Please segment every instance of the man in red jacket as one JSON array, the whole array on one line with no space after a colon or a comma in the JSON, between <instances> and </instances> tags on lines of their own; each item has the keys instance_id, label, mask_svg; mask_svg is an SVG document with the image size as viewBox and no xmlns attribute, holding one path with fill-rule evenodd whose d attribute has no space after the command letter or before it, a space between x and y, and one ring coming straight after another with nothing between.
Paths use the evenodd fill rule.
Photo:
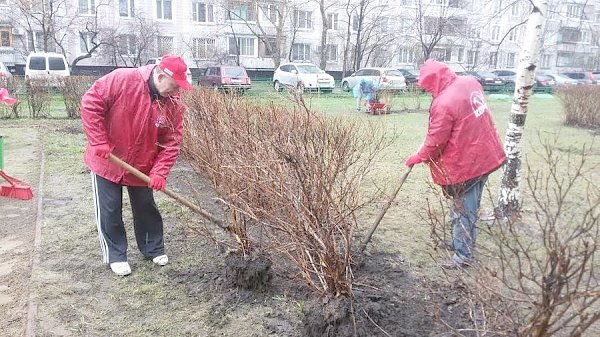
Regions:
<instances>
[{"instance_id":1,"label":"man in red jacket","mask_svg":"<svg viewBox=\"0 0 600 337\"><path fill-rule=\"evenodd\" d=\"M458 76L444 64L433 60L427 60L420 71L418 84L433 95L433 100L431 104L428 131L424 143L419 150L405 162L408 167L421 163L429 164L433 181L442 186L445 196L451 199L449 203L452 215L453 233L452 247L454 251L451 265L459 267L467 265L473 260L473 253L476 237L476 224L483 188L489 174L501 166L505 160L504 150L485 100L482 87L475 78L468 76Z\"/></svg>"},{"instance_id":2,"label":"man in red jacket","mask_svg":"<svg viewBox=\"0 0 600 337\"><path fill-rule=\"evenodd\" d=\"M97 226L103 261L109 264L112 271L121 276L130 274L131 270L127 260L127 240L122 215L122 186L127 187L133 215L134 229L138 247L144 256L160 266L168 264L168 258L164 251L162 218L154 200L153 190L164 190L167 177L178 155L182 138L183 112L178 93L179 89L192 89L186 78L187 66L180 56L165 55L158 65L149 65L138 68L118 69L97 80L81 99L81 116L88 143L84 156L84 161L91 171ZM146 184L107 159L110 152L148 175L151 183Z\"/></svg>"}]
</instances>

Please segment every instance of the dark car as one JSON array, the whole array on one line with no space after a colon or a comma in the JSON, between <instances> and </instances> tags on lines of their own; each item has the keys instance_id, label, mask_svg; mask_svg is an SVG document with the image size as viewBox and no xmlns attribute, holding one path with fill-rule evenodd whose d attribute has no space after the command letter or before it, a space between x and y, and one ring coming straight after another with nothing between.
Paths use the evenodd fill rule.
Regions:
<instances>
[{"instance_id":1,"label":"dark car","mask_svg":"<svg viewBox=\"0 0 600 337\"><path fill-rule=\"evenodd\" d=\"M419 77L419 70L413 69L397 69L403 74L407 86L413 86L417 84Z\"/></svg>"},{"instance_id":2,"label":"dark car","mask_svg":"<svg viewBox=\"0 0 600 337\"><path fill-rule=\"evenodd\" d=\"M241 91L241 93L251 88L251 81L244 67L238 66L232 66L220 65L206 68L203 74L198 78L198 85L202 87L209 87L217 89Z\"/></svg>"},{"instance_id":3,"label":"dark car","mask_svg":"<svg viewBox=\"0 0 600 337\"><path fill-rule=\"evenodd\" d=\"M596 76L591 72L566 72L561 74L572 79L577 80L577 84L583 85L584 84L597 84Z\"/></svg>"},{"instance_id":4,"label":"dark car","mask_svg":"<svg viewBox=\"0 0 600 337\"><path fill-rule=\"evenodd\" d=\"M497 69L490 72L501 78L505 83L506 84L515 83L516 76L516 72L512 70L507 70Z\"/></svg>"},{"instance_id":5,"label":"dark car","mask_svg":"<svg viewBox=\"0 0 600 337\"><path fill-rule=\"evenodd\" d=\"M497 92L510 90L509 86L499 77L491 72L481 71L466 71L464 72L457 72L458 75L465 75L472 76L479 81L485 91ZM513 86L514 89L514 83Z\"/></svg>"}]
</instances>

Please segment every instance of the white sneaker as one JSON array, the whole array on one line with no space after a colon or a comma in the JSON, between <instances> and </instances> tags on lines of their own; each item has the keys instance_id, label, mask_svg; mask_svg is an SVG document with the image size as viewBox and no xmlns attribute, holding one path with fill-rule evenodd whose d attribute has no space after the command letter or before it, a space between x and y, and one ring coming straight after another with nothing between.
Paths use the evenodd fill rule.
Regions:
<instances>
[{"instance_id":1,"label":"white sneaker","mask_svg":"<svg viewBox=\"0 0 600 337\"><path fill-rule=\"evenodd\" d=\"M111 263L110 266L111 270L117 275L121 276L125 276L131 274L131 269L127 261L123 262L119 262Z\"/></svg>"},{"instance_id":2,"label":"white sneaker","mask_svg":"<svg viewBox=\"0 0 600 337\"><path fill-rule=\"evenodd\" d=\"M156 264L160 266L165 266L167 263L168 265L169 260L167 255L161 255L152 259L152 261Z\"/></svg>"}]
</instances>

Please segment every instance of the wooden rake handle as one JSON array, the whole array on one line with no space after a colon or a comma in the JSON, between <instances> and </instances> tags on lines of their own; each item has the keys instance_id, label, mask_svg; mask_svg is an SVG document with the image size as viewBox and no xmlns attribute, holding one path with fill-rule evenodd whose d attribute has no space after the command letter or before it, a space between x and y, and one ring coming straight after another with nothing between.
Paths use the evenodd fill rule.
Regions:
<instances>
[{"instance_id":1,"label":"wooden rake handle","mask_svg":"<svg viewBox=\"0 0 600 337\"><path fill-rule=\"evenodd\" d=\"M384 206L380 212L373 225L369 232L359 247L359 252L363 252L371 238L375 230L376 230L382 219L393 202L407 178L412 169L412 165L404 174L401 179L399 185Z\"/></svg>"},{"instance_id":2,"label":"wooden rake handle","mask_svg":"<svg viewBox=\"0 0 600 337\"><path fill-rule=\"evenodd\" d=\"M209 220L225 230L229 227L219 219L202 208L194 204L182 196L165 187L162 191L164 193L175 200L181 204L186 206L203 217ZM111 153L109 156L109 160L134 175L138 178L144 182L149 183L151 178L145 174L114 155Z\"/></svg>"}]
</instances>

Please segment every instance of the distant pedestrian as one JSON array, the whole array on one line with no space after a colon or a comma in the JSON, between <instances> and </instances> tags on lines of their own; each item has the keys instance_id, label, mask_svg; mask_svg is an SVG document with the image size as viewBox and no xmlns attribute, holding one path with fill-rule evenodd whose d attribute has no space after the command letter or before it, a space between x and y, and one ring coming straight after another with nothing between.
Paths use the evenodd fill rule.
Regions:
<instances>
[{"instance_id":1,"label":"distant pedestrian","mask_svg":"<svg viewBox=\"0 0 600 337\"><path fill-rule=\"evenodd\" d=\"M368 102L372 103L377 101L377 97L376 94L377 90L377 86L372 80L361 79L358 84L355 85L353 89L353 94L356 99L356 111L361 111L361 103L364 98L366 104Z\"/></svg>"},{"instance_id":2,"label":"distant pedestrian","mask_svg":"<svg viewBox=\"0 0 600 337\"><path fill-rule=\"evenodd\" d=\"M149 65L136 68L123 68L115 70L97 80L81 99L81 116L88 143L83 160L91 171L94 205L103 262L108 263L115 274L123 276L132 273L127 260L127 238L122 216L122 187L127 187L133 215L133 225L138 248L146 258L161 266L169 262L164 250L162 217L154 201L153 190L164 190L167 177L178 156L182 139L183 117L183 108L179 100L179 90L192 88L186 79L187 66L180 56L165 55L158 65ZM145 183L108 160L110 152L150 176L150 183Z\"/></svg>"},{"instance_id":3,"label":"distant pedestrian","mask_svg":"<svg viewBox=\"0 0 600 337\"><path fill-rule=\"evenodd\" d=\"M499 168L505 162L505 154L488 106L485 100L482 87L477 80L469 76L458 76L443 63L428 59L420 70L418 85L432 94L433 98L430 110L428 131L423 144L416 154L408 158L406 165L410 167L419 163L428 163L434 182L440 185L449 201L450 210L453 217L453 237L452 246L454 253L450 266L462 267L470 264L473 260L473 251L476 239L476 222L483 190L489 174Z\"/></svg>"}]
</instances>

